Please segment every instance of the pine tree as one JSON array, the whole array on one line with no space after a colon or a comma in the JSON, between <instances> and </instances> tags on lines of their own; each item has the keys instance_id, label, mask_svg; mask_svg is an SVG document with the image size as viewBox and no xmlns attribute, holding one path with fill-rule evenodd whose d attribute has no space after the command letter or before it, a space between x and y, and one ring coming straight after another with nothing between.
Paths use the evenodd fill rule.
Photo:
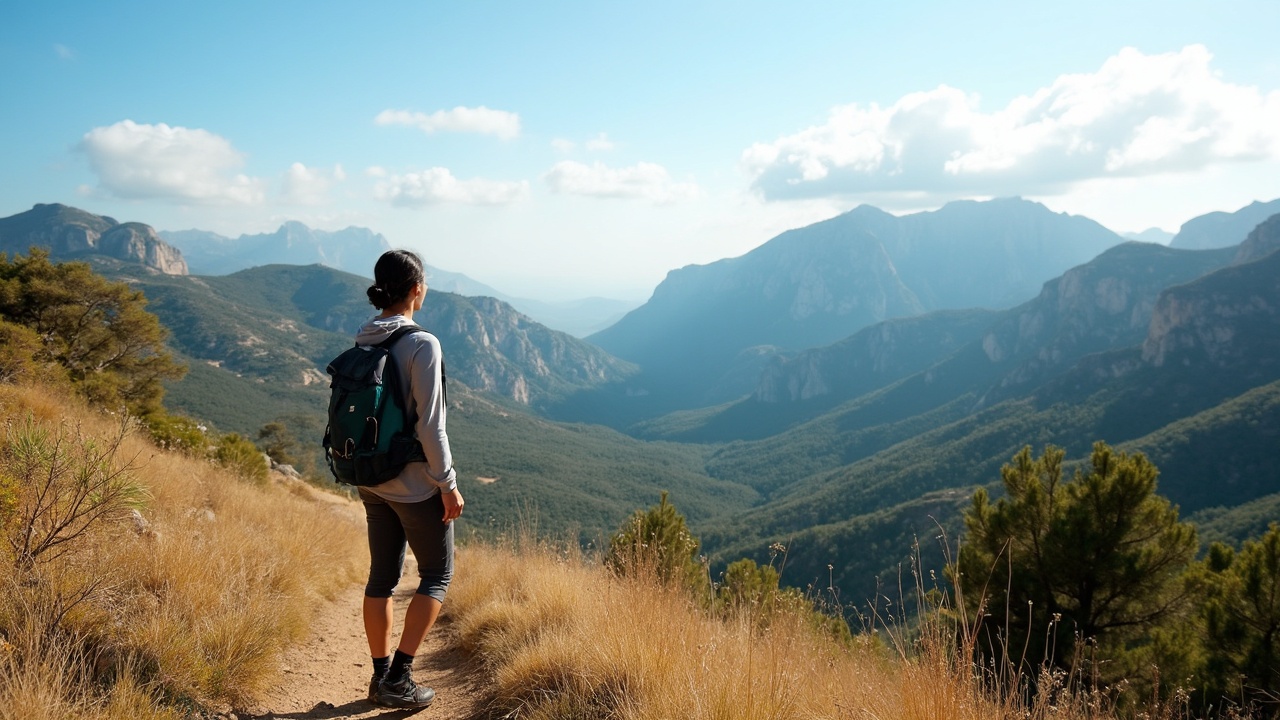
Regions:
<instances>
[{"instance_id":1,"label":"pine tree","mask_svg":"<svg viewBox=\"0 0 1280 720\"><path fill-rule=\"evenodd\" d=\"M667 491L662 491L658 505L645 510L637 510L611 538L606 564L620 574L653 571L662 582L683 584L700 593L706 586L705 573L698 556L700 542L687 528L685 519L669 501Z\"/></svg>"},{"instance_id":2,"label":"pine tree","mask_svg":"<svg viewBox=\"0 0 1280 720\"><path fill-rule=\"evenodd\" d=\"M0 253L0 319L33 330L39 343L32 351L35 363L53 362L64 367L73 386L95 403L109 407L125 406L133 414L142 415L160 411L164 380L179 378L186 372L163 347L167 333L155 316L145 310L146 298L123 283L113 282L93 273L89 265L83 262L51 263L47 252L34 247L27 257L17 256L11 261Z\"/></svg>"},{"instance_id":3,"label":"pine tree","mask_svg":"<svg viewBox=\"0 0 1280 720\"><path fill-rule=\"evenodd\" d=\"M1181 577L1197 547L1195 527L1178 521L1177 510L1155 493L1157 470L1142 454L1126 455L1096 442L1089 463L1068 482L1063 482L1063 450L1049 446L1037 460L1027 446L1001 471L1006 497L992 504L985 490L979 489L965 518L968 533L954 572L969 611L984 618L980 634L985 651L1018 667L1049 663L1061 667L1077 667L1081 659L1118 658L1178 608L1186 596ZM1127 667L1124 662L1090 668L1101 680Z\"/></svg>"},{"instance_id":4,"label":"pine tree","mask_svg":"<svg viewBox=\"0 0 1280 720\"><path fill-rule=\"evenodd\" d=\"M1244 703L1271 704L1273 712L1280 710L1280 525L1274 524L1260 540L1246 542L1238 553L1222 543L1215 543L1198 570L1197 580L1208 598L1201 608L1206 656L1204 671L1206 703L1221 704L1222 698Z\"/></svg>"}]
</instances>

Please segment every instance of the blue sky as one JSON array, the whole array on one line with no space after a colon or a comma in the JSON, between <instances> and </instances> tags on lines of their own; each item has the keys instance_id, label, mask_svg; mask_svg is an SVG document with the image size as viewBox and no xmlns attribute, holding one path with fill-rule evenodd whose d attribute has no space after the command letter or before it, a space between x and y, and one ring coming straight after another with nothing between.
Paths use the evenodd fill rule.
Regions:
<instances>
[{"instance_id":1,"label":"blue sky","mask_svg":"<svg viewBox=\"0 0 1280 720\"><path fill-rule=\"evenodd\" d=\"M1023 195L1059 211L1088 215L1119 231L1176 227L1194 215L1280 197L1280 8L1275 2L874 3L854 2L453 2L346 2L7 3L0 15L0 217L41 202L60 202L167 230L201 228L228 235L267 231L292 218L326 230L360 224L423 253L428 262L516 293L555 299L592 294L643 299L669 269L741 254L783 230L828 217L865 202L899 213L934 208L952 199Z\"/></svg>"}]
</instances>

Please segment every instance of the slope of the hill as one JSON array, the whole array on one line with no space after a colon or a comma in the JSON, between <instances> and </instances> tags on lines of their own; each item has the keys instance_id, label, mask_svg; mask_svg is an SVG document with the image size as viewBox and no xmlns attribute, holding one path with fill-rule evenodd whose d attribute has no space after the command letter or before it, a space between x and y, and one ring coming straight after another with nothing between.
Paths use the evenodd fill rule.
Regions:
<instances>
[{"instance_id":1,"label":"slope of the hill","mask_svg":"<svg viewBox=\"0 0 1280 720\"><path fill-rule=\"evenodd\" d=\"M1124 243L1046 283L1038 297L1018 307L998 313L935 313L917 318L890 321L868 329L836 345L804 352L793 360L778 362L765 374L755 395L711 412L654 421L639 428L649 436L702 440L757 439L809 421L833 407L833 421L848 430L879 426L946 407L964 396L970 408L1027 393L1090 353L1138 344L1146 336L1147 324L1159 293L1169 286L1188 281L1229 263L1235 250L1185 251L1144 243ZM793 433L795 446L812 446L815 430L807 424Z\"/></svg>"},{"instance_id":2,"label":"slope of the hill","mask_svg":"<svg viewBox=\"0 0 1280 720\"><path fill-rule=\"evenodd\" d=\"M1280 212L1261 223L1252 230L1240 245L1232 264L1240 264L1260 259L1280 249Z\"/></svg>"},{"instance_id":3,"label":"slope of the hill","mask_svg":"<svg viewBox=\"0 0 1280 720\"><path fill-rule=\"evenodd\" d=\"M172 332L171 345L188 358L266 382L304 387L327 387L324 366L350 343L356 328L374 312L364 295L368 280L322 266L265 266L222 276L176 278L144 275L103 261L97 269L114 278L127 280L147 295L151 309ZM539 404L569 393L628 376L632 368L584 341L547 329L493 298L467 298L447 293L432 293L416 321L439 336L446 351L450 377L475 389L489 391L522 404Z\"/></svg>"},{"instance_id":4,"label":"slope of the hill","mask_svg":"<svg viewBox=\"0 0 1280 720\"><path fill-rule=\"evenodd\" d=\"M848 591L862 599L902 557L902 548L883 542L895 533L933 534L928 524L910 510L927 498L938 498L937 512L962 501L976 486L997 481L999 467L1026 443L1038 448L1048 442L1066 448L1070 457L1085 457L1095 439L1151 453L1164 464L1161 491L1189 512L1220 504L1237 505L1280 491L1280 468L1274 460L1280 407L1275 401L1280 365L1280 252L1256 262L1225 268L1159 294L1143 344L1084 357L1028 395L982 407L974 391L924 414L909 411L892 421L854 422L867 406L917 384L914 394L923 389L928 371L780 436L753 443L736 443L713 453L707 469L715 476L753 485L768 498L759 508L716 520L703 538L709 550L724 560L746 554L760 560L773 542L789 543L788 580L799 585L810 582L830 563ZM954 532L958 527L955 513L930 516ZM888 402L880 418L900 403Z\"/></svg>"},{"instance_id":5,"label":"slope of the hill","mask_svg":"<svg viewBox=\"0 0 1280 720\"><path fill-rule=\"evenodd\" d=\"M592 383L599 373L618 372L626 366L584 342L534 325L492 298L464 298L446 293L431 293L415 319L440 337L448 364L450 388L449 431L457 464L475 514L502 520L498 525L478 523L480 532L498 531L510 519L522 515L562 532L574 529L591 541L615 529L630 512L653 503L661 491L670 490L692 518L702 519L751 505L757 498L752 490L705 475L705 448L642 442L605 428L554 423L535 416L520 399L536 403L545 395ZM97 265L115 278L128 280L148 295L150 308L172 332L170 343L191 368L187 376L167 387L166 406L216 425L217 429L253 435L267 422L283 421L315 467L329 390L321 365L349 346L355 327L372 313L363 294L368 281L321 266L267 266L220 277L153 277L134 272L135 268L98 260ZM524 384L502 385L505 372ZM528 396L510 392L512 388L527 388Z\"/></svg>"}]
</instances>

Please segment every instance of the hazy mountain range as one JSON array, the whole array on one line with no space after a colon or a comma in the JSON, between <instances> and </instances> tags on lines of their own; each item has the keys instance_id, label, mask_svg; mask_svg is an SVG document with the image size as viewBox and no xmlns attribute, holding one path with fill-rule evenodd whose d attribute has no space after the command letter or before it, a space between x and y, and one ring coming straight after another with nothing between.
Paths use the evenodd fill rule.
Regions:
<instances>
[{"instance_id":1,"label":"hazy mountain range","mask_svg":"<svg viewBox=\"0 0 1280 720\"><path fill-rule=\"evenodd\" d=\"M740 258L673 271L650 302L595 338L604 349L549 329L495 299L468 298L441 291L450 278L433 277L435 291L418 320L439 334L450 364L450 427L470 501L494 517L515 518L539 497L538 518L553 528L575 527L585 541L610 531L633 509L669 489L717 564L745 555L766 562L773 542L788 546L785 580L794 585L831 581L855 604L890 581L919 538L926 565L936 568L941 558L925 539L959 532L959 517L975 486L997 484L1000 466L1024 445L1057 444L1078 460L1096 439L1149 455L1161 469L1160 490L1200 523L1205 537L1232 540L1255 534L1280 510L1280 214L1263 220L1218 249L1198 250L1127 241L1086 219L1060 215L1024 200L962 203L900 219L868 207L782 235ZM303 437L315 436L326 390L323 362L349 343L351 329L369 313L362 278L325 267L271 265L215 277L165 275L144 264L86 253L82 244L69 251L145 292L192 372L169 389L169 405L243 433L282 418ZM1213 220L1231 238L1255 206ZM593 420L627 430L630 436L593 425L551 419ZM929 247L948 261L929 260Z\"/></svg>"},{"instance_id":2,"label":"hazy mountain range","mask_svg":"<svg viewBox=\"0 0 1280 720\"><path fill-rule=\"evenodd\" d=\"M248 268L272 264L308 265L320 264L364 277L371 277L374 265L380 254L392 248L384 236L366 228L352 226L338 231L314 230L299 222L286 222L275 232L230 238L204 230L160 231L159 236L182 251L193 273L201 275L224 275ZM607 327L639 303L603 298L591 298L556 303L511 296L462 274L441 269L427 264L428 285L437 290L474 297L492 297L503 301L547 326L581 337Z\"/></svg>"},{"instance_id":3,"label":"hazy mountain range","mask_svg":"<svg viewBox=\"0 0 1280 720\"><path fill-rule=\"evenodd\" d=\"M968 201L949 204L936 211L898 217L864 205L840 216L782 234L741 257L671 271L647 303L589 339L610 352L640 365L644 371L621 394L631 398L632 413L618 416L630 422L667 411L722 402L749 392L773 353L794 351L833 343L875 323L941 309L1006 308L1036 294L1044 282L1124 240L1088 218L1053 213L1040 204L1014 198L981 203ZM567 406L560 417L600 421L599 402L585 399L576 406Z\"/></svg>"},{"instance_id":4,"label":"hazy mountain range","mask_svg":"<svg viewBox=\"0 0 1280 720\"><path fill-rule=\"evenodd\" d=\"M1280 212L1280 198L1269 202L1255 202L1232 213L1222 212L1212 212L1192 219L1183 224L1170 243L1171 247L1191 249L1202 249L1226 247L1237 245L1244 240L1247 234L1267 218Z\"/></svg>"}]
</instances>

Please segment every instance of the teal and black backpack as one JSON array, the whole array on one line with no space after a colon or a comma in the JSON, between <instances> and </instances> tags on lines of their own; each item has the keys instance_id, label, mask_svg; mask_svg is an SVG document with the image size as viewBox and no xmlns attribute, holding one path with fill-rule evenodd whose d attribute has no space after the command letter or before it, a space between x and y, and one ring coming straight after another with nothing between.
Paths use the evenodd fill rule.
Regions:
<instances>
[{"instance_id":1,"label":"teal and black backpack","mask_svg":"<svg viewBox=\"0 0 1280 720\"><path fill-rule=\"evenodd\" d=\"M397 476L407 463L426 459L408 419L409 415L403 405L404 387L390 352L393 345L405 335L423 330L415 324L398 327L384 342L368 346L357 345L343 352L328 365L327 371L332 377L327 426L323 444L330 468L338 482L359 486L377 485Z\"/></svg>"}]
</instances>

